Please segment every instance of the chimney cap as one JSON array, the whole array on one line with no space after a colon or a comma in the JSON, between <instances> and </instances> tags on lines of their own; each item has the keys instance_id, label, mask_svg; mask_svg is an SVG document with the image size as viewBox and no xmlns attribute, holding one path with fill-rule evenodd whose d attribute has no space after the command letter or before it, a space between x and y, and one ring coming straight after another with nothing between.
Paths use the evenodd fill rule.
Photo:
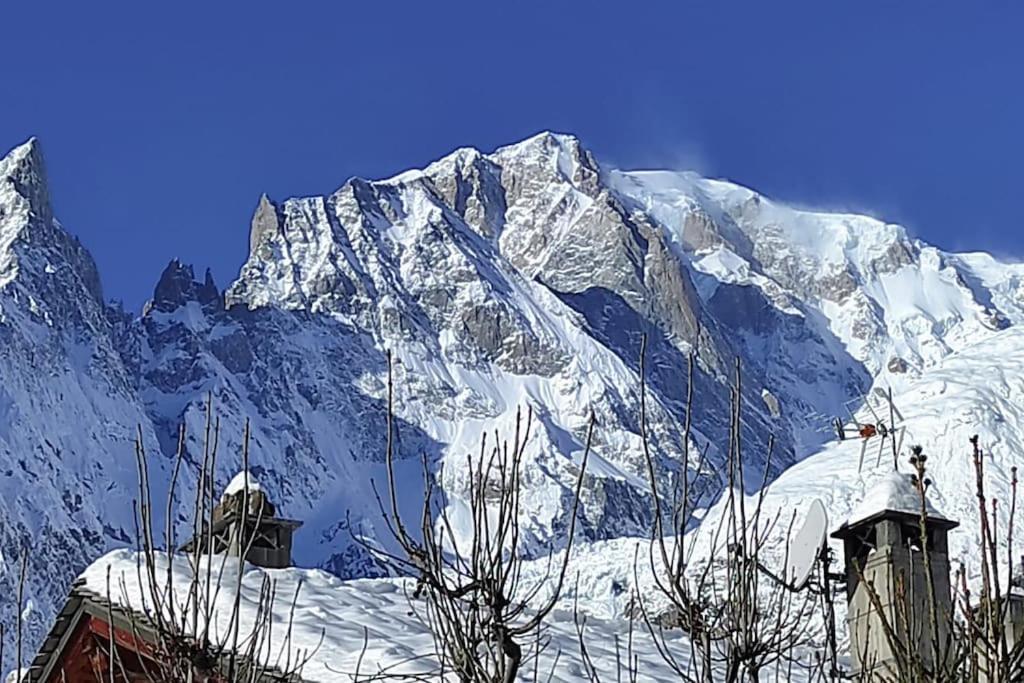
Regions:
<instances>
[{"instance_id":1,"label":"chimney cap","mask_svg":"<svg viewBox=\"0 0 1024 683\"><path fill-rule=\"evenodd\" d=\"M893 471L886 474L870 488L861 502L854 508L846 522L831 536L835 538L845 538L846 531L861 527L885 518L892 518L904 520L919 520L921 515L921 496L915 481L915 475L909 473ZM940 528L951 529L960 524L948 518L938 511L926 497L924 503L924 511L927 522Z\"/></svg>"},{"instance_id":2,"label":"chimney cap","mask_svg":"<svg viewBox=\"0 0 1024 683\"><path fill-rule=\"evenodd\" d=\"M242 470L234 476L222 493L221 503L229 496L241 494L247 489L250 493L257 492L266 494L258 480L251 471Z\"/></svg>"}]
</instances>

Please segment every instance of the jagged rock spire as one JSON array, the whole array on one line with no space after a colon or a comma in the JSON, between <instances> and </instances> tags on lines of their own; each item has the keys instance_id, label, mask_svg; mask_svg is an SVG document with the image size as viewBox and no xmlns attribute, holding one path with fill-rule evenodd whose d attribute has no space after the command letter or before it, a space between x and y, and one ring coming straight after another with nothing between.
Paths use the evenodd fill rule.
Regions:
<instances>
[{"instance_id":1,"label":"jagged rock spire","mask_svg":"<svg viewBox=\"0 0 1024 683\"><path fill-rule=\"evenodd\" d=\"M91 298L102 304L103 296L98 273L92 257L76 238L63 229L54 216L51 208L46 169L41 145L34 137L0 158L0 286L16 281L27 288L37 303L41 302L49 309L50 321L63 319L67 313L81 312L73 300L78 286L84 287ZM43 315L38 305L33 315Z\"/></svg>"},{"instance_id":2,"label":"jagged rock spire","mask_svg":"<svg viewBox=\"0 0 1024 683\"><path fill-rule=\"evenodd\" d=\"M197 289L197 297L201 304L209 304L220 301L220 293L214 280L211 270L206 268L203 283Z\"/></svg>"},{"instance_id":3,"label":"jagged rock spire","mask_svg":"<svg viewBox=\"0 0 1024 683\"><path fill-rule=\"evenodd\" d=\"M279 209L270 199L265 192L260 199L251 221L250 244L250 254L254 254L257 249L263 242L266 236L275 234L282 229L282 222Z\"/></svg>"},{"instance_id":4,"label":"jagged rock spire","mask_svg":"<svg viewBox=\"0 0 1024 683\"><path fill-rule=\"evenodd\" d=\"M31 212L41 218L50 218L51 212L45 165L41 145L37 138L33 137L14 149L0 161L0 183L6 183L19 195L25 198L29 203Z\"/></svg>"},{"instance_id":5,"label":"jagged rock spire","mask_svg":"<svg viewBox=\"0 0 1024 683\"><path fill-rule=\"evenodd\" d=\"M202 283L196 282L193 267L173 258L164 270L154 290L151 309L170 312L191 301L195 301L204 306L219 305L220 295L209 269L207 269Z\"/></svg>"}]
</instances>

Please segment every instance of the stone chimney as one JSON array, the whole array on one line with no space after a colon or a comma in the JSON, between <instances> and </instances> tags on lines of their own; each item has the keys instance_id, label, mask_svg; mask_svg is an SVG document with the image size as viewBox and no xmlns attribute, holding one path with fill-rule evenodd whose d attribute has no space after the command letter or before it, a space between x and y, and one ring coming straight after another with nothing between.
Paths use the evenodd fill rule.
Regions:
<instances>
[{"instance_id":1,"label":"stone chimney","mask_svg":"<svg viewBox=\"0 0 1024 683\"><path fill-rule=\"evenodd\" d=\"M940 647L945 647L948 641L952 605L947 535L959 523L945 517L927 502L925 512L925 540L922 544L920 528L921 500L913 475L892 471L871 489L846 523L831 535L843 542L852 674L854 679L864 681L889 680L898 674L895 655L884 630L883 621L891 626L905 648L920 653L926 665L933 663L933 634L930 617L929 584L924 555L929 555L936 598Z\"/></svg>"}]
</instances>

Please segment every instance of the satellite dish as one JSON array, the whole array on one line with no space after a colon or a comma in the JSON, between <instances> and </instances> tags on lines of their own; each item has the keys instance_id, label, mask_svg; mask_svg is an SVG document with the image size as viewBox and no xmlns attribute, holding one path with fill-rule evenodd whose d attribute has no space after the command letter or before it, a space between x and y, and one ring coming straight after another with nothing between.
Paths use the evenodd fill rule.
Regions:
<instances>
[{"instance_id":1,"label":"satellite dish","mask_svg":"<svg viewBox=\"0 0 1024 683\"><path fill-rule=\"evenodd\" d=\"M828 524L827 514L823 504L819 499L814 499L810 505L803 525L793 537L790 543L785 577L794 590L802 589L810 578L811 574L825 544Z\"/></svg>"}]
</instances>

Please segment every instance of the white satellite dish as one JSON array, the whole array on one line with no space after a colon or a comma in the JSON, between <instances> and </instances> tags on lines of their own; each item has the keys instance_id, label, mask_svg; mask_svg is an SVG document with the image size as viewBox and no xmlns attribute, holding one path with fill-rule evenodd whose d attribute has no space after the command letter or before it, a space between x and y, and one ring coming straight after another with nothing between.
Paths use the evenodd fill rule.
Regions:
<instances>
[{"instance_id":1,"label":"white satellite dish","mask_svg":"<svg viewBox=\"0 0 1024 683\"><path fill-rule=\"evenodd\" d=\"M819 558L825 544L828 525L827 513L823 504L819 499L814 499L810 505L803 525L790 541L786 571L786 579L794 590L802 589L810 578L816 562Z\"/></svg>"}]
</instances>

